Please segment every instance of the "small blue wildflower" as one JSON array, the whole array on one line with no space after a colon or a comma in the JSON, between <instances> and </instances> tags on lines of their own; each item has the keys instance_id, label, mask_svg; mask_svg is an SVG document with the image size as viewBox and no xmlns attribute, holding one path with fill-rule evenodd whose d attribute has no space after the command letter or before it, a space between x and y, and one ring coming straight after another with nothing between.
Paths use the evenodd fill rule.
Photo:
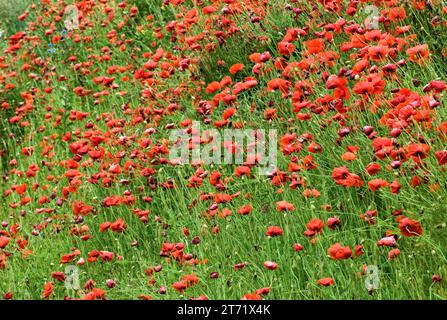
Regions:
<instances>
[{"instance_id":1,"label":"small blue wildflower","mask_svg":"<svg viewBox=\"0 0 447 320\"><path fill-rule=\"evenodd\" d=\"M56 52L56 48L52 45L54 44L49 43L51 44L48 44L48 48L47 51L49 53L54 53Z\"/></svg>"}]
</instances>

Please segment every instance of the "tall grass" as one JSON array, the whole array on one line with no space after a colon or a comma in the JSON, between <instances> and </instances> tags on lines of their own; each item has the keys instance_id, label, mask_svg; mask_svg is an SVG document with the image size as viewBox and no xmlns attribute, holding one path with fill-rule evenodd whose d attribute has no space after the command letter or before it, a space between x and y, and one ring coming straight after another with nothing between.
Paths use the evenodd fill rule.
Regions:
<instances>
[{"instance_id":1,"label":"tall grass","mask_svg":"<svg viewBox=\"0 0 447 320\"><path fill-rule=\"evenodd\" d=\"M18 20L18 16L22 14L28 8L32 1L30 0L0 0L0 33L2 33L1 38L12 34L24 29L26 23Z\"/></svg>"}]
</instances>

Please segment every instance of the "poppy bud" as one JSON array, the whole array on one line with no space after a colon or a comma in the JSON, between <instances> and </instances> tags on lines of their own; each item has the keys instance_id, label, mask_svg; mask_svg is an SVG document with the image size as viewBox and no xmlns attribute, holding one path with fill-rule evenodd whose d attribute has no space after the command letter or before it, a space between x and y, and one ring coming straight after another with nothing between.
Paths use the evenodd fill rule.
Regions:
<instances>
[{"instance_id":1,"label":"poppy bud","mask_svg":"<svg viewBox=\"0 0 447 320\"><path fill-rule=\"evenodd\" d=\"M191 260L192 258L193 260L193 255L191 254L186 254L182 256L184 257L183 258L187 261Z\"/></svg>"},{"instance_id":2,"label":"poppy bud","mask_svg":"<svg viewBox=\"0 0 447 320\"><path fill-rule=\"evenodd\" d=\"M366 126L364 126L363 129L364 134L365 134L369 136L374 130L374 128L372 126L368 125Z\"/></svg>"},{"instance_id":3,"label":"poppy bud","mask_svg":"<svg viewBox=\"0 0 447 320\"><path fill-rule=\"evenodd\" d=\"M432 89L430 84L428 84L423 87L423 92L428 92Z\"/></svg>"},{"instance_id":4,"label":"poppy bud","mask_svg":"<svg viewBox=\"0 0 447 320\"><path fill-rule=\"evenodd\" d=\"M154 271L156 272L160 272L162 269L162 265L156 265L158 266L154 266Z\"/></svg>"},{"instance_id":5,"label":"poppy bud","mask_svg":"<svg viewBox=\"0 0 447 320\"><path fill-rule=\"evenodd\" d=\"M349 134L350 133L350 129L346 127L342 127L344 128L339 129L338 134L341 137L343 137Z\"/></svg>"},{"instance_id":6,"label":"poppy bud","mask_svg":"<svg viewBox=\"0 0 447 320\"><path fill-rule=\"evenodd\" d=\"M397 160L396 161L392 161L391 163L391 167L394 169L397 169L401 166L401 162Z\"/></svg>"},{"instance_id":7,"label":"poppy bud","mask_svg":"<svg viewBox=\"0 0 447 320\"><path fill-rule=\"evenodd\" d=\"M6 292L8 293L4 294L3 298L6 300L8 300L12 299L13 296L11 292Z\"/></svg>"},{"instance_id":8,"label":"poppy bud","mask_svg":"<svg viewBox=\"0 0 447 320\"><path fill-rule=\"evenodd\" d=\"M264 261L264 266L266 269L273 270L277 269L278 265L276 262L270 261L266 261L265 263Z\"/></svg>"},{"instance_id":9,"label":"poppy bud","mask_svg":"<svg viewBox=\"0 0 447 320\"><path fill-rule=\"evenodd\" d=\"M347 70L346 68L341 68L338 73L338 77L342 77L346 74Z\"/></svg>"},{"instance_id":10,"label":"poppy bud","mask_svg":"<svg viewBox=\"0 0 447 320\"><path fill-rule=\"evenodd\" d=\"M390 135L394 138L395 138L399 137L402 132L402 130L398 128L393 128L390 133Z\"/></svg>"},{"instance_id":11,"label":"poppy bud","mask_svg":"<svg viewBox=\"0 0 447 320\"><path fill-rule=\"evenodd\" d=\"M112 288L115 287L116 283L113 279L107 279L106 282L106 284L108 288Z\"/></svg>"}]
</instances>

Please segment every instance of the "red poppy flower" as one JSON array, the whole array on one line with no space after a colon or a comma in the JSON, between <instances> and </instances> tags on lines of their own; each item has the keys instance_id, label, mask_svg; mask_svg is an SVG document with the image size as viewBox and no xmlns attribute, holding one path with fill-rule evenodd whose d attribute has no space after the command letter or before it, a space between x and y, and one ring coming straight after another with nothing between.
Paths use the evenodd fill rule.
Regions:
<instances>
[{"instance_id":1,"label":"red poppy flower","mask_svg":"<svg viewBox=\"0 0 447 320\"><path fill-rule=\"evenodd\" d=\"M248 176L250 175L250 172L251 170L249 166L237 166L235 170L235 176L239 177L243 175Z\"/></svg>"},{"instance_id":2,"label":"red poppy flower","mask_svg":"<svg viewBox=\"0 0 447 320\"><path fill-rule=\"evenodd\" d=\"M347 162L355 160L357 157L354 153L350 152L345 152L342 156L342 160Z\"/></svg>"},{"instance_id":3,"label":"red poppy flower","mask_svg":"<svg viewBox=\"0 0 447 320\"><path fill-rule=\"evenodd\" d=\"M8 300L12 299L13 295L12 292L8 292L3 295L4 300Z\"/></svg>"},{"instance_id":4,"label":"red poppy flower","mask_svg":"<svg viewBox=\"0 0 447 320\"><path fill-rule=\"evenodd\" d=\"M284 41L278 43L278 50L280 54L287 57L295 51L295 47L292 43Z\"/></svg>"},{"instance_id":5,"label":"red poppy flower","mask_svg":"<svg viewBox=\"0 0 447 320\"><path fill-rule=\"evenodd\" d=\"M258 289L254 292L257 294L262 295L268 295L270 291L270 287L263 287L265 288Z\"/></svg>"},{"instance_id":6,"label":"red poppy flower","mask_svg":"<svg viewBox=\"0 0 447 320\"><path fill-rule=\"evenodd\" d=\"M324 50L324 43L323 39L318 38L316 39L309 40L304 42L304 44L307 50L310 54L313 54L321 52Z\"/></svg>"},{"instance_id":7,"label":"red poppy flower","mask_svg":"<svg viewBox=\"0 0 447 320\"><path fill-rule=\"evenodd\" d=\"M367 165L366 170L369 173L367 174L373 175L377 173L381 170L381 166L379 164L375 163L371 163Z\"/></svg>"},{"instance_id":8,"label":"red poppy flower","mask_svg":"<svg viewBox=\"0 0 447 320\"><path fill-rule=\"evenodd\" d=\"M375 192L380 188L382 187L386 187L388 184L388 182L382 179L374 179L370 181L369 180L368 185L369 189Z\"/></svg>"},{"instance_id":9,"label":"red poppy flower","mask_svg":"<svg viewBox=\"0 0 447 320\"><path fill-rule=\"evenodd\" d=\"M329 286L334 284L334 280L330 277L326 277L328 278L322 278L317 281L317 285L318 284L322 286Z\"/></svg>"},{"instance_id":10,"label":"red poppy flower","mask_svg":"<svg viewBox=\"0 0 447 320\"><path fill-rule=\"evenodd\" d=\"M207 94L213 93L217 91L221 88L221 86L219 82L214 81L214 82L209 83L205 90Z\"/></svg>"},{"instance_id":11,"label":"red poppy flower","mask_svg":"<svg viewBox=\"0 0 447 320\"><path fill-rule=\"evenodd\" d=\"M53 292L54 283L52 282L46 282L44 286L44 290L41 296L42 299L45 299L49 297Z\"/></svg>"},{"instance_id":12,"label":"red poppy flower","mask_svg":"<svg viewBox=\"0 0 447 320\"><path fill-rule=\"evenodd\" d=\"M431 82L430 80L429 87L430 89L436 91L434 92L440 93L445 90L447 90L447 83L443 81L437 80L432 80Z\"/></svg>"},{"instance_id":13,"label":"red poppy flower","mask_svg":"<svg viewBox=\"0 0 447 320\"><path fill-rule=\"evenodd\" d=\"M395 194L398 194L400 191L401 185L400 185L398 180L397 179L393 181L389 186L391 192Z\"/></svg>"},{"instance_id":14,"label":"red poppy flower","mask_svg":"<svg viewBox=\"0 0 447 320\"><path fill-rule=\"evenodd\" d=\"M391 250L390 251L388 255L388 258L391 260L397 258L400 254L400 250L396 248Z\"/></svg>"},{"instance_id":15,"label":"red poppy flower","mask_svg":"<svg viewBox=\"0 0 447 320\"><path fill-rule=\"evenodd\" d=\"M341 260L351 258L352 254L352 252L349 246L343 247L339 244L341 243L335 243L335 244L331 246L328 250L328 253L331 258L335 260Z\"/></svg>"},{"instance_id":16,"label":"red poppy flower","mask_svg":"<svg viewBox=\"0 0 447 320\"><path fill-rule=\"evenodd\" d=\"M197 275L193 274L189 274L182 277L182 280L186 281L187 286L189 287L193 285L198 284L199 279Z\"/></svg>"},{"instance_id":17,"label":"red poppy flower","mask_svg":"<svg viewBox=\"0 0 447 320\"><path fill-rule=\"evenodd\" d=\"M253 209L254 208L250 205L245 205L241 207L236 211L239 214L244 215L248 215Z\"/></svg>"},{"instance_id":18,"label":"red poppy flower","mask_svg":"<svg viewBox=\"0 0 447 320\"><path fill-rule=\"evenodd\" d=\"M276 203L276 210L281 212L282 211L290 211L294 210L294 205L285 201L280 201Z\"/></svg>"},{"instance_id":19,"label":"red poppy flower","mask_svg":"<svg viewBox=\"0 0 447 320\"><path fill-rule=\"evenodd\" d=\"M0 249L4 249L8 244L10 240L10 238L9 237L1 236L0 237Z\"/></svg>"},{"instance_id":20,"label":"red poppy flower","mask_svg":"<svg viewBox=\"0 0 447 320\"><path fill-rule=\"evenodd\" d=\"M214 199L214 201L218 204L223 203L227 203L231 201L232 197L230 195L226 194L215 194Z\"/></svg>"},{"instance_id":21,"label":"red poppy flower","mask_svg":"<svg viewBox=\"0 0 447 320\"><path fill-rule=\"evenodd\" d=\"M111 196L104 199L103 201L103 205L106 207L114 206L118 206L122 201L121 197L117 195L113 196Z\"/></svg>"},{"instance_id":22,"label":"red poppy flower","mask_svg":"<svg viewBox=\"0 0 447 320\"><path fill-rule=\"evenodd\" d=\"M268 228L267 226L266 236L281 236L283 233L283 229L277 226L269 226Z\"/></svg>"},{"instance_id":23,"label":"red poppy flower","mask_svg":"<svg viewBox=\"0 0 447 320\"><path fill-rule=\"evenodd\" d=\"M216 10L218 9L213 6L207 6L203 8L202 9L202 13L207 15L216 12L214 11L218 11Z\"/></svg>"},{"instance_id":24,"label":"red poppy flower","mask_svg":"<svg viewBox=\"0 0 447 320\"><path fill-rule=\"evenodd\" d=\"M321 233L324 226L324 225L323 221L317 218L313 218L315 219L311 219L306 225L307 230L304 233L305 235L310 237L313 236L318 233Z\"/></svg>"},{"instance_id":25,"label":"red poppy flower","mask_svg":"<svg viewBox=\"0 0 447 320\"><path fill-rule=\"evenodd\" d=\"M369 95L379 94L383 93L386 83L379 75L369 75L363 80L357 83L353 88L353 92L357 94L371 94Z\"/></svg>"},{"instance_id":26,"label":"red poppy flower","mask_svg":"<svg viewBox=\"0 0 447 320\"><path fill-rule=\"evenodd\" d=\"M406 50L406 54L409 56L409 60L414 62L421 63L428 57L429 53L428 45L426 44L421 44L423 45L418 45L414 47L410 48Z\"/></svg>"},{"instance_id":27,"label":"red poppy flower","mask_svg":"<svg viewBox=\"0 0 447 320\"><path fill-rule=\"evenodd\" d=\"M98 288L92 288L91 291L82 297L82 300L103 300L106 294L106 291Z\"/></svg>"},{"instance_id":28,"label":"red poppy flower","mask_svg":"<svg viewBox=\"0 0 447 320\"><path fill-rule=\"evenodd\" d=\"M439 165L443 165L447 164L447 150L440 150L435 152L435 156L437 160Z\"/></svg>"},{"instance_id":29,"label":"red poppy flower","mask_svg":"<svg viewBox=\"0 0 447 320\"><path fill-rule=\"evenodd\" d=\"M186 281L182 280L183 281L179 281L172 284L172 287L180 293L184 293L182 292L187 288L187 284Z\"/></svg>"},{"instance_id":30,"label":"red poppy flower","mask_svg":"<svg viewBox=\"0 0 447 320\"><path fill-rule=\"evenodd\" d=\"M349 172L349 170L344 166L342 167L334 168L332 172L332 178L335 180L336 184L341 185L347 187L361 187L364 183L362 179L357 175Z\"/></svg>"},{"instance_id":31,"label":"red poppy flower","mask_svg":"<svg viewBox=\"0 0 447 320\"><path fill-rule=\"evenodd\" d=\"M397 245L397 237L394 235L389 235L391 236L387 236L381 239L377 242L377 246L384 246L393 247Z\"/></svg>"},{"instance_id":32,"label":"red poppy flower","mask_svg":"<svg viewBox=\"0 0 447 320\"><path fill-rule=\"evenodd\" d=\"M411 236L418 236L422 235L422 228L419 222L406 217L401 216L398 218L399 224L399 228L402 235L410 237Z\"/></svg>"},{"instance_id":33,"label":"red poppy flower","mask_svg":"<svg viewBox=\"0 0 447 320\"><path fill-rule=\"evenodd\" d=\"M283 96L286 96L289 92L289 88L291 84L289 81L282 79L278 78L270 80L267 84L267 89L270 92L272 92L276 90L280 90L281 93L282 91Z\"/></svg>"},{"instance_id":34,"label":"red poppy flower","mask_svg":"<svg viewBox=\"0 0 447 320\"><path fill-rule=\"evenodd\" d=\"M24 194L27 188L27 184L25 183L21 185L13 186L12 188L17 194L22 195Z\"/></svg>"},{"instance_id":35,"label":"red poppy flower","mask_svg":"<svg viewBox=\"0 0 447 320\"><path fill-rule=\"evenodd\" d=\"M329 89L335 89L334 94L334 98L339 99L349 99L350 97L350 93L346 85L347 83L347 79L339 77L335 75L330 75L326 82L326 88Z\"/></svg>"},{"instance_id":36,"label":"red poppy flower","mask_svg":"<svg viewBox=\"0 0 447 320\"><path fill-rule=\"evenodd\" d=\"M410 156L416 158L425 159L427 156L427 154L430 150L430 146L426 144L410 144L408 147L408 151L407 156Z\"/></svg>"},{"instance_id":37,"label":"red poppy flower","mask_svg":"<svg viewBox=\"0 0 447 320\"><path fill-rule=\"evenodd\" d=\"M367 222L372 225L376 223L374 219L375 216L377 216L377 210L367 210L364 214L360 214L360 216L362 220Z\"/></svg>"},{"instance_id":38,"label":"red poppy flower","mask_svg":"<svg viewBox=\"0 0 447 320\"><path fill-rule=\"evenodd\" d=\"M113 252L105 251L100 251L99 253L99 257L100 256L102 261L112 261L114 257L114 253Z\"/></svg>"},{"instance_id":39,"label":"red poppy flower","mask_svg":"<svg viewBox=\"0 0 447 320\"><path fill-rule=\"evenodd\" d=\"M363 246L361 245L356 245L354 251L354 256L357 257L363 254Z\"/></svg>"},{"instance_id":40,"label":"red poppy flower","mask_svg":"<svg viewBox=\"0 0 447 320\"><path fill-rule=\"evenodd\" d=\"M326 224L328 227L328 228L333 230L337 228L341 223L340 219L336 216L335 216L327 219Z\"/></svg>"},{"instance_id":41,"label":"red poppy flower","mask_svg":"<svg viewBox=\"0 0 447 320\"><path fill-rule=\"evenodd\" d=\"M2 270L6 269L6 260L7 258L5 253L0 253L0 270Z\"/></svg>"},{"instance_id":42,"label":"red poppy flower","mask_svg":"<svg viewBox=\"0 0 447 320\"><path fill-rule=\"evenodd\" d=\"M117 219L116 221L110 224L110 229L113 231L118 232L122 232L126 229L126 225L123 219Z\"/></svg>"},{"instance_id":43,"label":"red poppy flower","mask_svg":"<svg viewBox=\"0 0 447 320\"><path fill-rule=\"evenodd\" d=\"M233 75L240 71L244 68L244 64L240 63L239 63L232 65L229 70L232 75L233 73Z\"/></svg>"},{"instance_id":44,"label":"red poppy flower","mask_svg":"<svg viewBox=\"0 0 447 320\"><path fill-rule=\"evenodd\" d=\"M51 275L52 278L60 282L64 282L65 280L65 274L62 272L52 272Z\"/></svg>"},{"instance_id":45,"label":"red poppy flower","mask_svg":"<svg viewBox=\"0 0 447 320\"><path fill-rule=\"evenodd\" d=\"M239 263L233 266L234 271L235 270L239 270L245 268L247 265L247 263L243 262L241 263Z\"/></svg>"},{"instance_id":46,"label":"red poppy flower","mask_svg":"<svg viewBox=\"0 0 447 320\"><path fill-rule=\"evenodd\" d=\"M248 294L244 294L246 295L242 296L241 300L262 300L261 295L254 293L250 293Z\"/></svg>"},{"instance_id":47,"label":"red poppy flower","mask_svg":"<svg viewBox=\"0 0 447 320\"><path fill-rule=\"evenodd\" d=\"M102 223L100 225L100 232L105 232L108 228L109 230L109 228L111 224L111 222L107 222L109 221Z\"/></svg>"},{"instance_id":48,"label":"red poppy flower","mask_svg":"<svg viewBox=\"0 0 447 320\"><path fill-rule=\"evenodd\" d=\"M73 260L78 256L81 254L80 250L76 249L71 253L67 254L64 254L61 258L60 263L64 264L67 263L71 262Z\"/></svg>"},{"instance_id":49,"label":"red poppy flower","mask_svg":"<svg viewBox=\"0 0 447 320\"><path fill-rule=\"evenodd\" d=\"M274 270L278 268L278 264L276 262L270 261L265 261L267 262L263 262L265 263L263 264L265 268L270 270Z\"/></svg>"}]
</instances>

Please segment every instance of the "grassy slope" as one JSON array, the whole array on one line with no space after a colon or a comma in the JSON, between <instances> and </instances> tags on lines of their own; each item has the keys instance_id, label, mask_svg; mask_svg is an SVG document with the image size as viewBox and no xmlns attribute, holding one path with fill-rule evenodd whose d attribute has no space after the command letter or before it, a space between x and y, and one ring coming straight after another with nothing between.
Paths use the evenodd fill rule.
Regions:
<instances>
[{"instance_id":1,"label":"grassy slope","mask_svg":"<svg viewBox=\"0 0 447 320\"><path fill-rule=\"evenodd\" d=\"M8 259L6 270L0 270L0 293L12 291L15 298L39 298L44 283L51 280L51 271L64 271L65 266L59 264L60 258L74 247L79 248L85 258L90 250L109 250L124 257L123 261L88 263L81 268L81 284L92 278L100 288L105 288L105 279L114 278L118 285L106 293L109 298L136 299L140 293L151 295L154 299L207 296L211 299L238 298L261 287L272 287L268 299L428 299L447 298L446 283L431 284L431 276L437 273L447 278L446 259L447 254L446 229L434 227L444 224L447 205L446 176L432 155L426 162L432 173L430 183L439 183L441 188L432 193L426 184L414 189L407 185L411 177L401 176L402 192L393 196L387 189L372 193L365 186L359 190L339 188L330 178L332 169L344 164L340 158L349 144L362 148L356 161L348 165L350 170L369 180L363 169L371 160L371 142L360 132L363 125L374 124L380 136L387 136L388 129L377 124L382 113L358 112L349 122L357 131L345 138L340 146L333 145L340 125L335 122L322 129L323 118L315 116L311 121L288 124L279 118L270 123L263 119L263 111L271 100L283 119L295 118L289 100L282 99L280 92L265 93L265 85L277 72L260 79L257 88L238 97L238 110L234 120L276 128L281 135L291 131L301 134L310 131L325 151L314 156L318 169L302 172L310 188L317 188L321 194L319 198L305 198L302 194L303 188L293 190L284 185L282 194L263 177L238 178L228 184L226 194L241 192L241 196L226 205L233 213L228 219L204 219L202 215L211 203L198 202L192 209L187 206L202 193L217 192L206 180L200 189L186 188L187 180L196 171L189 166L179 167L158 166L157 180L161 182L170 177L176 181L177 189L151 189L139 174L132 176L130 185L115 183L109 188L85 183L59 208L54 201L44 206L56 210L50 214L35 214L39 198L53 189L58 192L69 183L62 176L65 170L57 162L72 157L67 144L60 139L65 132L80 128L84 133L86 122L92 121L104 132L108 130L104 121L95 121L96 116L108 111L117 119L131 119L120 107L127 102L134 109L142 103L139 97L140 83L118 81L120 90L128 92L124 97L113 94L104 97L99 105L95 106L93 97L77 97L71 91L76 85L99 91L90 76L74 72L67 61L68 55L76 55L79 61L88 61L88 55L100 53L102 46L109 45L105 35L122 19L123 11L117 8L115 20L107 27L87 28L83 34L93 36L91 44L75 43L70 38L56 47L67 51L54 54L47 53L48 38L43 35L45 27L39 26L34 33L43 39L32 50L55 69L52 93L36 101L34 110L27 118L31 125L24 128L7 123L14 110L2 110L2 142L7 153L2 159L1 171L5 173L10 169L7 163L13 158L18 158L18 169L26 172L30 163L40 163L43 138L56 134L52 169L42 167L35 178L21 178L11 174L0 188L3 192L15 184L28 182L28 193L34 200L23 208L10 209L10 204L21 200L17 193L1 200L0 218L21 225L20 236L29 238L29 248L34 253L23 259L16 249ZM278 4L269 8L262 26L249 24L242 14L238 25L247 29L239 38L228 39L227 45L209 54L187 53L202 58L201 68L193 71L205 83L222 78L233 63L242 62L250 66L233 78L240 80L249 75L252 66L247 57L250 53L270 50L277 57L277 43L291 25L302 26L309 20L304 14L295 20ZM141 52L153 51L149 42L156 41L166 50L173 50L168 36L160 42L153 37L152 29L136 33L136 25L143 24L146 14L155 14L157 19L154 25L164 26L180 8L160 5L160 1L138 0L138 17L130 21L119 31L134 41L122 52L113 47L112 62L94 62L95 76L104 74L110 65L142 64ZM446 61L440 55L439 38L422 30L432 28L428 22L433 13L426 11L416 20L417 13L407 8L408 19L400 24L412 24L418 40L427 42L433 54L431 63L424 65L410 63L398 71L401 85L422 93L422 86L415 88L410 80L417 76L423 85L436 78L446 79L445 69ZM399 238L400 256L394 260L387 259L389 248L377 248L376 243L387 230L399 231L391 211L404 207L406 215L421 221L425 233L419 238ZM179 100L185 111L161 118L155 140L168 137L162 128L169 123L177 123L187 116L195 118L191 97L196 84L187 82L189 74L175 74L160 89L177 86L182 80L189 88ZM102 198L115 194L122 195L126 189L139 197L150 194L154 200L149 205L137 200L135 207L150 210L149 223L143 224L125 205L109 208L101 207ZM169 263L159 256L161 245L165 242L185 242L186 250L199 259L208 259L209 263L192 267ZM96 214L85 217L91 237L87 242L67 233L73 225L71 202L79 199L96 208ZM303 234L306 223L313 217L325 219L336 214L342 221L342 227L334 232L326 228L314 245ZM335 242L351 246L362 243L365 254L355 259L333 261L327 257L327 249ZM33 86L44 89L42 82L29 79L25 73L13 80L17 87L1 96L15 108L21 99L19 93ZM363 264L380 266L380 289L370 296L364 286L364 279L359 274ZM400 137L402 144L413 140L418 132L433 139L432 150L441 150L445 145L434 130L421 128ZM199 275L199 284L180 294L169 286L189 272ZM100 223L123 218L128 225L124 233L99 232ZM53 106L53 118L61 106L67 110L59 127L52 128L53 121L43 121L47 104ZM378 210L377 225L369 226L357 216L369 209ZM155 274L156 285L150 287L144 269L157 264L163 264L162 272ZM82 292L68 292L61 283L56 283L53 298L82 296ZM288 214L275 211L275 203L282 200L293 203L296 209ZM91 113L85 120L72 122L66 119L70 109ZM266 226L277 225L284 229L283 237L269 238L265 236ZM342 67L352 67L348 53L343 53L336 67L327 70L334 74ZM125 127L122 133L129 136L135 133L141 137L145 124ZM328 92L317 76L312 76L316 84L313 98ZM316 284L317 278L334 277L335 285L324 288ZM254 209L247 217L235 213L240 206L251 203ZM321 11L321 17L314 17L318 21L336 21L336 14ZM35 153L29 157L20 156L21 147L35 145ZM252 47L253 38L267 34L270 42ZM277 261L279 268L274 271L267 270L261 265L267 260ZM48 224L37 237L30 234L33 228L46 220ZM383 170L379 177L391 182L398 173ZM217 166L224 177L233 175L233 166ZM447 113L444 106L437 110L438 122L447 121ZM33 182L50 185L48 190L30 191ZM340 34L330 48L338 52L338 45L349 38ZM86 177L100 170L97 163L83 171ZM299 253L292 251L292 244L301 242L306 249ZM280 155L279 168L287 170L288 159ZM90 21L101 21L105 16L95 10ZM238 271L233 270L233 264L247 262L247 267ZM296 41L297 51L291 59L300 60L300 41ZM219 119L223 107L219 106L212 115L213 120ZM113 153L127 148L116 145L106 148ZM159 295L157 288L162 285L168 288L167 295ZM191 245L192 236L201 236L201 244ZM199 22L190 32L197 35L202 28ZM49 183L45 180L48 174L61 178ZM66 82L55 81L60 73L68 77ZM388 83L385 98L390 99L389 89L397 83ZM219 279L210 279L209 274L216 271L220 274ZM210 232L212 226L219 226L220 232L215 235ZM186 226L192 235L187 237L180 231ZM257 104L255 112L248 112L253 101ZM360 23L364 17L360 12L354 19ZM441 27L439 37L446 37L446 29ZM333 207L330 213L321 208L328 204ZM8 71L21 66L20 58ZM43 133L36 130L43 124L48 128ZM225 67L218 67L217 60L225 60ZM156 223L154 216L159 216L164 223ZM129 244L134 240L139 240L136 248ZM130 60L131 53L136 54L137 60ZM201 97L212 98L202 90ZM405 163L404 168L408 170L412 163ZM191 1L186 1L185 6L192 7ZM43 21L52 21L51 15ZM13 132L15 139L8 138Z\"/></svg>"}]
</instances>

